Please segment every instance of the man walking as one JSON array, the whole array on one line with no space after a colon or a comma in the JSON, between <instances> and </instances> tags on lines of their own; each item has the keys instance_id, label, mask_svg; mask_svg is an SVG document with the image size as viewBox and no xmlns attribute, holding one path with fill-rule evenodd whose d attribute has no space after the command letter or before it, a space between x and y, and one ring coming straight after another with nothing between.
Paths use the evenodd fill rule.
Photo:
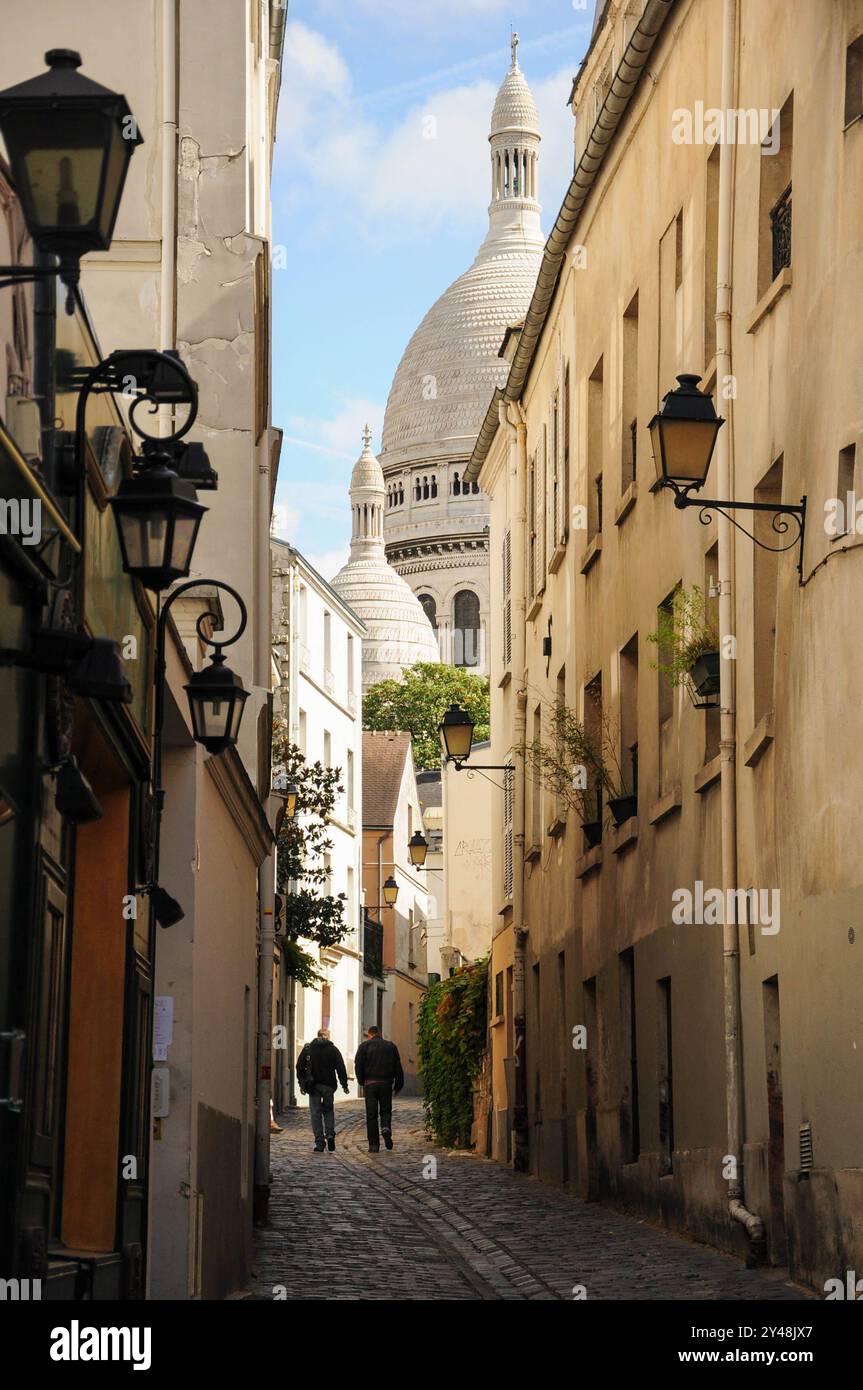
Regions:
<instances>
[{"instance_id":1,"label":"man walking","mask_svg":"<svg viewBox=\"0 0 863 1390\"><path fill-rule=\"evenodd\" d=\"M315 1140L314 1152L324 1152L324 1140L326 1132L326 1147L331 1152L335 1150L335 1120L333 1100L339 1081L347 1094L348 1083L345 1065L341 1053L330 1040L329 1030L323 1028L318 1031L316 1038L304 1046L297 1061L296 1074L302 1092L309 1095L310 1118Z\"/></svg>"},{"instance_id":2,"label":"man walking","mask_svg":"<svg viewBox=\"0 0 863 1390\"><path fill-rule=\"evenodd\" d=\"M356 1081L364 1087L369 1153L380 1152L380 1137L382 1133L386 1148L392 1151L392 1096L400 1092L404 1085L404 1076L398 1050L395 1044L382 1038L379 1027L372 1025L367 1029L366 1040L360 1045L355 1058Z\"/></svg>"}]
</instances>

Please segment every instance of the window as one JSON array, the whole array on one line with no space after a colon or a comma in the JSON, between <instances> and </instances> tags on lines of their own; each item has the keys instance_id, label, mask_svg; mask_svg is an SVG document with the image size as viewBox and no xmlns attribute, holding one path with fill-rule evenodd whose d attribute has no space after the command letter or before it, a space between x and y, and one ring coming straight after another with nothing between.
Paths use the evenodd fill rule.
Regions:
<instances>
[{"instance_id":1,"label":"window","mask_svg":"<svg viewBox=\"0 0 863 1390\"><path fill-rule=\"evenodd\" d=\"M634 960L634 949L630 947L619 955L620 1044L623 1061L623 1085L620 1109L621 1148L624 1163L637 1162L640 1155L640 1136L638 1090L636 999Z\"/></svg>"},{"instance_id":2,"label":"window","mask_svg":"<svg viewBox=\"0 0 863 1390\"><path fill-rule=\"evenodd\" d=\"M604 416L603 405L603 359L600 358L589 378L588 385L587 420L588 509L588 542L592 541L602 531L602 492Z\"/></svg>"},{"instance_id":3,"label":"window","mask_svg":"<svg viewBox=\"0 0 863 1390\"><path fill-rule=\"evenodd\" d=\"M418 596L421 605L432 627L436 630L438 625L436 610L436 601L432 595L425 593Z\"/></svg>"},{"instance_id":4,"label":"window","mask_svg":"<svg viewBox=\"0 0 863 1390\"><path fill-rule=\"evenodd\" d=\"M556 549L559 542L561 527L560 508L559 443L560 414L559 407L559 396L555 394L552 407L551 446L551 546L552 550Z\"/></svg>"},{"instance_id":5,"label":"window","mask_svg":"<svg viewBox=\"0 0 863 1390\"><path fill-rule=\"evenodd\" d=\"M325 610L323 617L324 674L329 689L332 684L332 625L331 614Z\"/></svg>"},{"instance_id":6,"label":"window","mask_svg":"<svg viewBox=\"0 0 863 1390\"><path fill-rule=\"evenodd\" d=\"M305 755L307 751L307 715L305 710L300 709L298 715L298 745L301 752Z\"/></svg>"},{"instance_id":7,"label":"window","mask_svg":"<svg viewBox=\"0 0 863 1390\"><path fill-rule=\"evenodd\" d=\"M352 750L348 749L346 759L346 773L345 777L347 805L349 814L354 811L355 807L354 772L354 754Z\"/></svg>"},{"instance_id":8,"label":"window","mask_svg":"<svg viewBox=\"0 0 863 1390\"><path fill-rule=\"evenodd\" d=\"M332 766L332 737L330 731L323 729L323 762L326 767Z\"/></svg>"},{"instance_id":9,"label":"window","mask_svg":"<svg viewBox=\"0 0 863 1390\"><path fill-rule=\"evenodd\" d=\"M856 522L856 446L852 444L840 450L837 481L837 499L839 503L835 523L829 532L831 540L849 534L855 534Z\"/></svg>"},{"instance_id":10,"label":"window","mask_svg":"<svg viewBox=\"0 0 863 1390\"><path fill-rule=\"evenodd\" d=\"M717 143L711 151L706 166L705 223L704 304L704 363L705 367L712 361L716 351L716 317L718 266L719 173L720 147Z\"/></svg>"},{"instance_id":11,"label":"window","mask_svg":"<svg viewBox=\"0 0 863 1390\"><path fill-rule=\"evenodd\" d=\"M422 494L422 484L420 479L418 476L414 485L414 500L418 501L421 500Z\"/></svg>"},{"instance_id":12,"label":"window","mask_svg":"<svg viewBox=\"0 0 863 1390\"><path fill-rule=\"evenodd\" d=\"M658 396L660 400L674 385L677 372L683 370L680 366L684 317L683 288L683 212L679 211L660 240L659 257L660 296L659 319Z\"/></svg>"},{"instance_id":13,"label":"window","mask_svg":"<svg viewBox=\"0 0 863 1390\"><path fill-rule=\"evenodd\" d=\"M661 668L658 672L658 758L659 762L658 795L663 796L672 789L677 777L677 754L674 713L675 703L675 690L665 672ZM659 619L671 620L674 609L674 591L660 604ZM671 654L666 647L660 645L658 649L658 660L660 664L669 661Z\"/></svg>"},{"instance_id":14,"label":"window","mask_svg":"<svg viewBox=\"0 0 863 1390\"><path fill-rule=\"evenodd\" d=\"M718 548L718 543L714 543L706 553L703 591L705 596L706 614L715 632L719 633ZM705 763L717 756L720 750L720 731L721 717L719 704L709 706L704 711L705 746L704 757Z\"/></svg>"},{"instance_id":15,"label":"window","mask_svg":"<svg viewBox=\"0 0 863 1390\"><path fill-rule=\"evenodd\" d=\"M430 485L430 494L432 498L436 498L438 494L436 475L432 475Z\"/></svg>"},{"instance_id":16,"label":"window","mask_svg":"<svg viewBox=\"0 0 863 1390\"><path fill-rule=\"evenodd\" d=\"M527 567L528 591L528 597L531 601L537 594L536 535L536 454L530 457L528 468L528 563Z\"/></svg>"},{"instance_id":17,"label":"window","mask_svg":"<svg viewBox=\"0 0 863 1390\"><path fill-rule=\"evenodd\" d=\"M505 670L510 667L512 656L512 611L511 588L511 535L508 529L504 536L502 550L503 625L503 640L502 663Z\"/></svg>"},{"instance_id":18,"label":"window","mask_svg":"<svg viewBox=\"0 0 863 1390\"><path fill-rule=\"evenodd\" d=\"M584 706L583 725L591 747L600 755L602 751L604 734L602 676L598 673L584 686ZM595 769L588 769L589 809L595 809L596 820L601 824L603 817L603 803L602 784Z\"/></svg>"},{"instance_id":19,"label":"window","mask_svg":"<svg viewBox=\"0 0 863 1390\"><path fill-rule=\"evenodd\" d=\"M671 977L665 977L657 981L657 1040L660 1177L672 1173L674 1142L672 1040Z\"/></svg>"},{"instance_id":20,"label":"window","mask_svg":"<svg viewBox=\"0 0 863 1390\"><path fill-rule=\"evenodd\" d=\"M561 539L566 541L569 530L570 486L570 434L571 418L570 387L570 369L567 363L564 374L563 401L563 416L562 429L563 433L562 448L563 467L562 478L562 522Z\"/></svg>"},{"instance_id":21,"label":"window","mask_svg":"<svg viewBox=\"0 0 863 1390\"><path fill-rule=\"evenodd\" d=\"M460 476L458 472L453 473L452 492L454 496L460 495L461 487Z\"/></svg>"},{"instance_id":22,"label":"window","mask_svg":"<svg viewBox=\"0 0 863 1390\"><path fill-rule=\"evenodd\" d=\"M345 915L348 928L352 932L356 930L357 914L356 909L355 870L348 866L346 880L346 894ZM349 1036L352 1037L352 1032L349 1028Z\"/></svg>"},{"instance_id":23,"label":"window","mask_svg":"<svg viewBox=\"0 0 863 1390\"><path fill-rule=\"evenodd\" d=\"M355 694L355 671L354 667L355 655L355 640L352 634L347 634L346 642L347 684L347 688L349 696Z\"/></svg>"},{"instance_id":24,"label":"window","mask_svg":"<svg viewBox=\"0 0 863 1390\"><path fill-rule=\"evenodd\" d=\"M758 271L758 299L762 296L784 268L791 266L791 241L792 207L791 191L793 138L793 92L786 101L762 148L760 163Z\"/></svg>"},{"instance_id":25,"label":"window","mask_svg":"<svg viewBox=\"0 0 863 1390\"><path fill-rule=\"evenodd\" d=\"M495 979L494 1012L496 1018L502 1017L504 1013L504 982L503 971L496 972Z\"/></svg>"},{"instance_id":26,"label":"window","mask_svg":"<svg viewBox=\"0 0 863 1390\"><path fill-rule=\"evenodd\" d=\"M471 591L463 590L454 595L453 608L454 665L460 667L472 667L479 664L480 627L480 613L478 596Z\"/></svg>"},{"instance_id":27,"label":"window","mask_svg":"<svg viewBox=\"0 0 863 1390\"><path fill-rule=\"evenodd\" d=\"M846 53L844 121L846 126L860 118L863 113L863 33L848 46Z\"/></svg>"},{"instance_id":28,"label":"window","mask_svg":"<svg viewBox=\"0 0 863 1390\"><path fill-rule=\"evenodd\" d=\"M620 767L625 793L638 797L638 637L636 633L620 651Z\"/></svg>"},{"instance_id":29,"label":"window","mask_svg":"<svg viewBox=\"0 0 863 1390\"><path fill-rule=\"evenodd\" d=\"M754 718L755 724L773 708L773 690L776 640L778 567L773 555L756 546L753 550L753 592L754 614L753 628L754 704ZM780 455L754 490L754 501L780 505L782 499L783 459ZM774 540L771 513L754 513L753 535L764 544L771 544L771 536Z\"/></svg>"},{"instance_id":30,"label":"window","mask_svg":"<svg viewBox=\"0 0 863 1390\"><path fill-rule=\"evenodd\" d=\"M535 756L532 763L532 775L530 789L530 849L541 846L542 840L542 801L541 760ZM541 705L537 704L533 714L532 740L537 749L541 743L542 731Z\"/></svg>"},{"instance_id":31,"label":"window","mask_svg":"<svg viewBox=\"0 0 863 1390\"><path fill-rule=\"evenodd\" d=\"M513 774L509 772L504 772L504 827L503 886L504 898L508 900L512 899L513 885L513 819L514 799Z\"/></svg>"},{"instance_id":32,"label":"window","mask_svg":"<svg viewBox=\"0 0 863 1390\"><path fill-rule=\"evenodd\" d=\"M638 426L637 415L638 391L638 342L639 322L638 295L636 291L625 311L622 326L622 432L621 455L621 492L625 491L636 478Z\"/></svg>"}]
</instances>

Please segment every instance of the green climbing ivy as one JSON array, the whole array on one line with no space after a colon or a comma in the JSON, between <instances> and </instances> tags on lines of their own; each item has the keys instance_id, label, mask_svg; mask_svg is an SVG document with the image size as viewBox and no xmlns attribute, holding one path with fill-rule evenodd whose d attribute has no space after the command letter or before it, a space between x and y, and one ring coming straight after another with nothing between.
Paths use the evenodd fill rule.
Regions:
<instances>
[{"instance_id":1,"label":"green climbing ivy","mask_svg":"<svg viewBox=\"0 0 863 1390\"><path fill-rule=\"evenodd\" d=\"M436 1141L448 1147L470 1148L473 1113L473 1086L480 1069L486 1043L488 974L489 962L487 958L462 967L451 976L429 986L420 1005L418 1024L419 1051L424 1089L424 1104L428 1131Z\"/></svg>"}]
</instances>

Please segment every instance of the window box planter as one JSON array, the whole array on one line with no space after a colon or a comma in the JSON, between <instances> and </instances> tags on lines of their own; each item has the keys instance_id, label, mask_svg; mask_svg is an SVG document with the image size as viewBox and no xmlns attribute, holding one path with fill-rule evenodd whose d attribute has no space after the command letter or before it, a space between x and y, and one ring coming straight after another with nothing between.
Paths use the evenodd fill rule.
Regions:
<instances>
[{"instance_id":1,"label":"window box planter","mask_svg":"<svg viewBox=\"0 0 863 1390\"><path fill-rule=\"evenodd\" d=\"M697 659L690 670L690 679L695 693L702 698L720 694L720 658L719 651L704 651Z\"/></svg>"},{"instance_id":2,"label":"window box planter","mask_svg":"<svg viewBox=\"0 0 863 1390\"><path fill-rule=\"evenodd\" d=\"M602 837L602 820L582 822L582 830L584 834L586 844L588 849L593 848L600 844Z\"/></svg>"},{"instance_id":3,"label":"window box planter","mask_svg":"<svg viewBox=\"0 0 863 1390\"><path fill-rule=\"evenodd\" d=\"M637 814L637 795L631 794L608 799L607 803L613 817L615 825L618 829L629 819Z\"/></svg>"}]
</instances>

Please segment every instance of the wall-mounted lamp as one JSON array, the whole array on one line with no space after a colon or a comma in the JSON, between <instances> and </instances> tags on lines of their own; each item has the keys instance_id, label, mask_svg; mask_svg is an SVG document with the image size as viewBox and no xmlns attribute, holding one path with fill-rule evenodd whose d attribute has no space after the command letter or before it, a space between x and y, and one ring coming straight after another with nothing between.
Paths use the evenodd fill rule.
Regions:
<instances>
[{"instance_id":1,"label":"wall-mounted lamp","mask_svg":"<svg viewBox=\"0 0 863 1390\"><path fill-rule=\"evenodd\" d=\"M470 755L473 737L474 723L469 714L455 702L446 712L438 729L443 754L445 762L454 766L457 771L465 770L465 764ZM466 770L494 770L510 772L514 771L514 764L494 765L482 764Z\"/></svg>"}]
</instances>

